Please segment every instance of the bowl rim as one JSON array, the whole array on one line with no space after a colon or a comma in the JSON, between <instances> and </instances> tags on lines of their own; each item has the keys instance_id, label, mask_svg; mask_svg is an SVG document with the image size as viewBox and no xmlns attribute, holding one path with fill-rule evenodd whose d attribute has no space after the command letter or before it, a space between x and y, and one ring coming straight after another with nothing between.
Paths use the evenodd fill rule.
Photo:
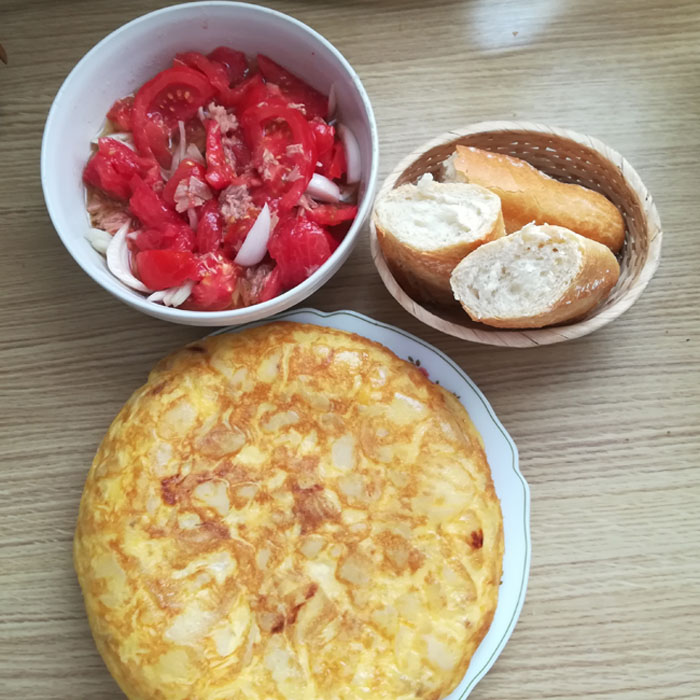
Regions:
<instances>
[{"instance_id":1,"label":"bowl rim","mask_svg":"<svg viewBox=\"0 0 700 700\"><path fill-rule=\"evenodd\" d=\"M521 132L526 131L549 134L575 142L594 150L618 168L626 183L637 196L644 218L649 247L637 280L614 304L590 317L570 324L536 329L501 329L484 325L471 328L439 317L411 297L398 283L389 268L378 241L373 207L369 225L371 256L384 285L397 302L409 313L427 325L450 335L476 343L506 347L532 347L557 343L581 337L593 332L613 321L633 305L650 281L659 265L663 235L659 215L652 198L635 169L622 155L597 138L571 130L547 125L538 122L494 120L470 124L464 127L447 131L425 142L402 159L385 179L379 188L375 202L395 187L398 179L408 167L428 151L467 136L492 132Z\"/></svg>"},{"instance_id":2,"label":"bowl rim","mask_svg":"<svg viewBox=\"0 0 700 700\"><path fill-rule=\"evenodd\" d=\"M324 277L333 265L341 266L360 236L364 223L371 211L377 185L379 158L378 130L374 113L369 97L357 73L342 53L326 38L310 26L290 15L258 4L225 0L204 0L197 2L179 3L138 16L113 30L90 48L72 68L55 94L43 128L40 160L41 182L45 204L55 231L73 259L89 277L103 289L131 307L164 320L185 324L209 319L211 326L249 322L251 317L262 318L285 309L305 299L319 289L337 270L333 270L328 277ZM157 305L147 301L145 297L135 297L115 279L113 287L105 285L89 264L78 257L78 241L65 234L55 223L53 198L49 194L49 179L48 170L49 148L48 139L63 96L72 86L79 72L104 46L118 39L142 22L152 21L154 17L190 10L200 10L213 7L251 11L271 16L294 25L330 52L348 74L359 96L369 124L371 151L371 162L363 200L351 227L338 247L321 267L299 285L270 300L246 307L221 311L195 311Z\"/></svg>"}]
</instances>

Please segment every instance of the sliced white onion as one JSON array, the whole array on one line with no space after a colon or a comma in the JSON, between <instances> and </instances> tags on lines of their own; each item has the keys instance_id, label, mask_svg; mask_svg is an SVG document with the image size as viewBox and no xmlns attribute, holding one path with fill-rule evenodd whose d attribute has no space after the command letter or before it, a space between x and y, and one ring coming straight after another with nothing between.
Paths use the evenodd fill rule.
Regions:
<instances>
[{"instance_id":1,"label":"sliced white onion","mask_svg":"<svg viewBox=\"0 0 700 700\"><path fill-rule=\"evenodd\" d=\"M178 147L173 151L170 168L166 169L161 168L161 170L163 177L166 181L170 179L177 169L180 163L184 159L186 152L186 138L184 122L178 119L179 139Z\"/></svg>"},{"instance_id":2,"label":"sliced white onion","mask_svg":"<svg viewBox=\"0 0 700 700\"><path fill-rule=\"evenodd\" d=\"M357 194L357 188L355 184L350 186L345 186L340 188L340 201L346 203L355 201Z\"/></svg>"},{"instance_id":3,"label":"sliced white onion","mask_svg":"<svg viewBox=\"0 0 700 700\"><path fill-rule=\"evenodd\" d=\"M108 247L113 237L106 231L96 228L91 228L86 235L87 240L98 253L105 255Z\"/></svg>"},{"instance_id":4,"label":"sliced white onion","mask_svg":"<svg viewBox=\"0 0 700 700\"><path fill-rule=\"evenodd\" d=\"M111 273L125 285L137 291L147 293L152 291L133 275L130 270L130 261L126 238L129 227L128 223L122 226L113 236L107 248L106 253L107 266Z\"/></svg>"},{"instance_id":5,"label":"sliced white onion","mask_svg":"<svg viewBox=\"0 0 700 700\"><path fill-rule=\"evenodd\" d=\"M181 285L163 290L158 290L147 297L147 301L155 303L162 303L166 306L178 307L186 301L189 297L195 284L191 279Z\"/></svg>"},{"instance_id":6,"label":"sliced white onion","mask_svg":"<svg viewBox=\"0 0 700 700\"><path fill-rule=\"evenodd\" d=\"M198 224L198 216L196 210L192 207L187 209L188 220L191 229L196 231Z\"/></svg>"},{"instance_id":7,"label":"sliced white onion","mask_svg":"<svg viewBox=\"0 0 700 700\"><path fill-rule=\"evenodd\" d=\"M165 297L169 290L158 290L152 293L151 295L147 297L147 301L155 303L159 303L164 301Z\"/></svg>"},{"instance_id":8,"label":"sliced white onion","mask_svg":"<svg viewBox=\"0 0 700 700\"><path fill-rule=\"evenodd\" d=\"M337 129L344 146L347 168L347 173L346 178L348 183L358 182L361 177L361 157L358 143L353 133L347 126L339 124Z\"/></svg>"},{"instance_id":9,"label":"sliced white onion","mask_svg":"<svg viewBox=\"0 0 700 700\"><path fill-rule=\"evenodd\" d=\"M317 173L314 173L306 189L307 194L321 201L328 202L338 202L341 195L340 189L337 184L328 178Z\"/></svg>"},{"instance_id":10,"label":"sliced white onion","mask_svg":"<svg viewBox=\"0 0 700 700\"><path fill-rule=\"evenodd\" d=\"M265 204L262 209L255 222L249 231L234 261L237 264L245 266L251 266L260 262L265 255L271 231L271 221L270 212L267 204Z\"/></svg>"},{"instance_id":11,"label":"sliced white onion","mask_svg":"<svg viewBox=\"0 0 700 700\"><path fill-rule=\"evenodd\" d=\"M189 297L195 284L193 280L188 280L181 285L167 289L162 302L167 306L177 307L184 303Z\"/></svg>"},{"instance_id":12,"label":"sliced white onion","mask_svg":"<svg viewBox=\"0 0 700 700\"><path fill-rule=\"evenodd\" d=\"M337 106L337 91L335 82L330 87L328 97L328 119L332 119L335 115L336 110Z\"/></svg>"},{"instance_id":13,"label":"sliced white onion","mask_svg":"<svg viewBox=\"0 0 700 700\"><path fill-rule=\"evenodd\" d=\"M197 146L193 143L188 143L185 154L186 157L199 163L204 164L204 158L201 152Z\"/></svg>"}]
</instances>

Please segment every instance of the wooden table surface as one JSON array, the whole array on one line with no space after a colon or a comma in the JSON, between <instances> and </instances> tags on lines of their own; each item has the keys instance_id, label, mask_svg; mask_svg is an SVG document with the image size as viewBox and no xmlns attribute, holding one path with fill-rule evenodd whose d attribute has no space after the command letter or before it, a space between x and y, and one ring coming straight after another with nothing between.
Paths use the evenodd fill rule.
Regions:
<instances>
[{"instance_id":1,"label":"wooden table surface","mask_svg":"<svg viewBox=\"0 0 700 700\"><path fill-rule=\"evenodd\" d=\"M413 332L453 356L481 388L520 448L521 467L532 488L532 569L525 608L508 646L471 697L504 700L588 697L618 699L700 698L700 325L699 321L700 217L700 3L695 1L511 0L456 2L419 0L287 2L269 3L310 24L333 42L357 69L373 102L380 133L382 178L405 153L441 131L486 119L535 120L593 134L625 155L637 170L657 201L665 233L660 270L635 306L607 328L578 341L526 350L498 349L466 343L426 328L403 311L384 289L370 259L366 233L345 267L307 304L326 310L352 308ZM39 151L44 121L53 96L70 69L93 44L131 18L167 4L156 0L97 1L1 0L0 39L11 61L0 69L0 227L2 231L0 349L0 698L112 699L122 697L94 649L71 561L71 541L82 485L97 444L114 415L158 358L204 331L159 322L131 310L97 287L68 256L51 226L40 190Z\"/></svg>"}]
</instances>

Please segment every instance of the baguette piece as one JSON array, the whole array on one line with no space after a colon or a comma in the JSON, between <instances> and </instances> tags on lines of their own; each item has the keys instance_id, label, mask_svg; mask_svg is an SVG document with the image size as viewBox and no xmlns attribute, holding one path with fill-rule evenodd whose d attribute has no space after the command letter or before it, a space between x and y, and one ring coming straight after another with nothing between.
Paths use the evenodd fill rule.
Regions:
<instances>
[{"instance_id":1,"label":"baguette piece","mask_svg":"<svg viewBox=\"0 0 700 700\"><path fill-rule=\"evenodd\" d=\"M450 283L450 272L469 253L484 243L505 235L500 199L488 190L477 185L435 182L430 174L424 174L416 184L403 184L376 201L373 217L379 244L390 268L399 282L413 295L430 302L454 303Z\"/></svg>"},{"instance_id":2,"label":"baguette piece","mask_svg":"<svg viewBox=\"0 0 700 700\"><path fill-rule=\"evenodd\" d=\"M617 253L624 243L625 227L621 212L605 197L599 193L579 185L560 182L541 172L525 161L508 155L486 151L472 147L457 146L455 152L444 164L445 180L474 183L490 189L501 198L505 227L508 234L520 229L530 222L563 226L581 235L604 244Z\"/></svg>"},{"instance_id":3,"label":"baguette piece","mask_svg":"<svg viewBox=\"0 0 700 700\"><path fill-rule=\"evenodd\" d=\"M451 285L455 296L472 320L491 326L505 328L539 328L572 320L584 315L606 297L619 278L619 264L609 248L565 228L557 226L529 224L519 231L499 240L485 244L465 258L452 272Z\"/></svg>"}]
</instances>

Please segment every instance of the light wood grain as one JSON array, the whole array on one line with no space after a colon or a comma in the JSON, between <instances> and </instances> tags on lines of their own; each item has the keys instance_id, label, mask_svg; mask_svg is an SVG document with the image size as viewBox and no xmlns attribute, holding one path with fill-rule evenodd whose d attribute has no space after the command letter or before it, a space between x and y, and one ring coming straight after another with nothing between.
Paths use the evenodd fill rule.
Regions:
<instances>
[{"instance_id":1,"label":"light wood grain","mask_svg":"<svg viewBox=\"0 0 700 700\"><path fill-rule=\"evenodd\" d=\"M637 170L658 204L665 238L660 269L638 302L611 325L583 339L555 346L519 350L477 346L424 327L389 297L372 264L366 237L339 274L309 302L322 309L352 308L411 331L453 356L479 385L520 447L521 467L532 487L533 563L528 595L520 622L500 659L471 696L476 699L514 700L592 698L648 700L700 697L700 285L699 182L700 142L700 5L694 1L475 0L471 2L280 0L269 3L309 23L336 44L358 70L374 103L381 139L381 178L414 147L448 129L487 119L538 121L594 135L624 155ZM0 66L0 203L2 312L0 346L0 698L112 700L122 697L93 647L71 563L71 539L83 480L98 442L113 416L158 357L202 332L149 319L118 303L90 281L64 251L48 220L40 189L38 160L43 123L53 95L72 66L97 40L129 19L167 3L130 0L118 2L0 0L0 37L10 64Z\"/></svg>"}]
</instances>

